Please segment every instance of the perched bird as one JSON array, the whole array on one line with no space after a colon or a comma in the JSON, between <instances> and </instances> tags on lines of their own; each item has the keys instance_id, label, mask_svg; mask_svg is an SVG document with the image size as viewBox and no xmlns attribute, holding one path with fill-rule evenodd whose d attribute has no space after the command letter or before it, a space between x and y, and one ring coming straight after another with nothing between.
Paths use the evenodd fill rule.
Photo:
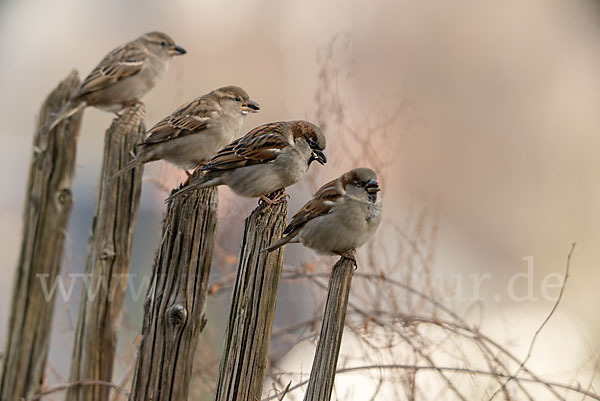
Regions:
<instances>
[{"instance_id":1,"label":"perched bird","mask_svg":"<svg viewBox=\"0 0 600 401\"><path fill-rule=\"evenodd\" d=\"M227 86L213 91L203 96L184 104L149 130L143 142L137 145L140 149L134 159L115 175L116 177L135 167L145 163L162 159L172 163L184 170L192 169L207 161L226 145L240 136L244 117L251 112L256 113L260 109L258 103L250 99L248 95L242 88L235 86Z\"/></svg>"},{"instance_id":2,"label":"perched bird","mask_svg":"<svg viewBox=\"0 0 600 401\"><path fill-rule=\"evenodd\" d=\"M102 60L82 82L77 92L57 113L48 125L48 130L53 128L59 123L87 106L92 106L113 112L118 111L131 104L138 103L141 97L151 89L166 70L172 56L186 54L185 50L174 42L167 34L160 32L149 32L134 40L116 48L106 55Z\"/></svg>"},{"instance_id":3,"label":"perched bird","mask_svg":"<svg viewBox=\"0 0 600 401\"><path fill-rule=\"evenodd\" d=\"M380 222L382 214L382 204L378 193L380 189L375 172L367 168L357 168L347 172L338 178L322 186L315 194L294 216L284 231L284 236L265 250L272 251L288 243L300 243L320 253L342 255L355 261L354 250L367 242L376 230Z\"/></svg>"},{"instance_id":4,"label":"perched bird","mask_svg":"<svg viewBox=\"0 0 600 401\"><path fill-rule=\"evenodd\" d=\"M202 169L203 173L200 177L169 197L167 202L174 197L194 189L222 185L227 185L238 195L246 197L259 197L269 204L278 203L281 199L270 200L265 195L292 185L304 176L310 164L315 160L321 164L325 164L327 160L324 150L326 146L326 139L321 129L310 122L300 120L296 121L269 123L255 128L219 151Z\"/></svg>"}]
</instances>

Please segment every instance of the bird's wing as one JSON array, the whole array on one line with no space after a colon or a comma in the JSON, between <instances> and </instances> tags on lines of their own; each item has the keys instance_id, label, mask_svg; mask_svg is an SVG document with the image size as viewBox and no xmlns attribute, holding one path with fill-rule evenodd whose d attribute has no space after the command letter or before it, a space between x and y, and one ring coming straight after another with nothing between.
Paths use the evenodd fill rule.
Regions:
<instances>
[{"instance_id":1,"label":"bird's wing","mask_svg":"<svg viewBox=\"0 0 600 401\"><path fill-rule=\"evenodd\" d=\"M154 144L167 141L176 138L198 133L213 126L218 115L217 105L202 96L182 106L170 115L164 118L149 130L143 144Z\"/></svg>"},{"instance_id":2,"label":"bird's wing","mask_svg":"<svg viewBox=\"0 0 600 401\"><path fill-rule=\"evenodd\" d=\"M284 231L284 235L289 234L298 229L311 220L317 217L330 213L334 205L341 199L343 195L338 188L336 184L338 180L334 180L322 186L314 195L313 198L304 205L292 218L290 222Z\"/></svg>"},{"instance_id":3,"label":"bird's wing","mask_svg":"<svg viewBox=\"0 0 600 401\"><path fill-rule=\"evenodd\" d=\"M282 151L286 147L291 144L284 134L285 123L281 122L276 122L263 125L254 129L241 138L233 142L218 152L203 169L204 171L224 170L264 163L272 162Z\"/></svg>"},{"instance_id":4,"label":"bird's wing","mask_svg":"<svg viewBox=\"0 0 600 401\"><path fill-rule=\"evenodd\" d=\"M139 73L148 57L146 53L133 44L129 43L111 51L92 71L85 79L80 86L78 94L79 97L105 88L121 80Z\"/></svg>"}]
</instances>

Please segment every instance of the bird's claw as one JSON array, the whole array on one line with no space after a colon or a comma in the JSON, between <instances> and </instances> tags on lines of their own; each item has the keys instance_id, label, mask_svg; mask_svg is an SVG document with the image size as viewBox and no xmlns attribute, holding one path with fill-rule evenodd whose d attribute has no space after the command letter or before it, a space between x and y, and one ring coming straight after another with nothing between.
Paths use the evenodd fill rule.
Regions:
<instances>
[{"instance_id":1,"label":"bird's claw","mask_svg":"<svg viewBox=\"0 0 600 401\"><path fill-rule=\"evenodd\" d=\"M259 201L259 205L261 200L264 204L273 205L277 205L277 204L285 202L289 196L288 194L283 191L281 191L281 193L277 195L272 199L267 196L269 195L264 195L260 196Z\"/></svg>"},{"instance_id":2,"label":"bird's claw","mask_svg":"<svg viewBox=\"0 0 600 401\"><path fill-rule=\"evenodd\" d=\"M358 266L357 263L356 254L356 250L354 249L350 250L345 252L339 253L340 256L348 259L352 261L354 266L354 270L357 270Z\"/></svg>"}]
</instances>

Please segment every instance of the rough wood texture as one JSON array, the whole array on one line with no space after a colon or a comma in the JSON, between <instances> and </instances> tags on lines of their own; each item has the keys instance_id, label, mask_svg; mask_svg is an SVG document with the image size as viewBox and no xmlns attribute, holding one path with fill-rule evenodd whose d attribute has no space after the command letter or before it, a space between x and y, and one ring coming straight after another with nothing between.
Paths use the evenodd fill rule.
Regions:
<instances>
[{"instance_id":1,"label":"rough wood texture","mask_svg":"<svg viewBox=\"0 0 600 401\"><path fill-rule=\"evenodd\" d=\"M333 267L330 277L328 289L328 293L320 335L317 346L307 389L305 394L304 401L330 401L342 337L351 283L354 270L354 262L346 258L341 258Z\"/></svg>"},{"instance_id":2,"label":"rough wood texture","mask_svg":"<svg viewBox=\"0 0 600 401\"><path fill-rule=\"evenodd\" d=\"M217 386L216 401L229 400L252 401L261 399L261 395L276 302L276 298L283 261L283 248L270 253L260 251L281 237L287 221L287 200L277 205L257 207L246 220L240 258L226 333Z\"/></svg>"},{"instance_id":3,"label":"rough wood texture","mask_svg":"<svg viewBox=\"0 0 600 401\"><path fill-rule=\"evenodd\" d=\"M41 285L43 279L50 289L58 274L63 253L66 229L73 203L71 188L75 167L76 148L82 113L78 113L61 123L51 131L43 133L43 128L51 117L76 91L80 83L77 72L73 71L46 99L40 112L33 144L33 154L29 171L23 216L23 227L21 249L14 283L9 323L0 384L0 401L16 401L32 395L38 391L43 379L47 356L54 305L54 295L47 299Z\"/></svg>"},{"instance_id":4,"label":"rough wood texture","mask_svg":"<svg viewBox=\"0 0 600 401\"><path fill-rule=\"evenodd\" d=\"M169 203L163 226L162 242L156 256L152 281L144 307L144 319L141 342L133 385L129 400L142 401L146 400L161 401L186 401L192 370L193 357L197 347L199 336L206 322L205 311L207 296L207 288L216 231L217 217L218 193L216 187L191 192L189 196L181 196Z\"/></svg>"},{"instance_id":5,"label":"rough wood texture","mask_svg":"<svg viewBox=\"0 0 600 401\"><path fill-rule=\"evenodd\" d=\"M144 133L143 121L144 107L139 104L124 111L121 117L115 119L106 133L103 162L96 211L89 243L84 282L72 356L71 375L71 382L87 379L111 381L118 332L121 320L123 303L126 288L133 243L134 230L137 220L141 189L143 167L137 168L114 180L112 176L130 160L135 144L141 141ZM70 389L67 393L66 399L70 401L108 401L109 388L105 386L78 386Z\"/></svg>"}]
</instances>

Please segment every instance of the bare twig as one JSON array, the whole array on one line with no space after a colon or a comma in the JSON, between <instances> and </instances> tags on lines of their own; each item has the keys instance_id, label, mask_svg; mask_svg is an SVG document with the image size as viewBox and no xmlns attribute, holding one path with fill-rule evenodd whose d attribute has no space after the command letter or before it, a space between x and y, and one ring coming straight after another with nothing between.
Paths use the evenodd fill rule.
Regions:
<instances>
[{"instance_id":1,"label":"bare twig","mask_svg":"<svg viewBox=\"0 0 600 401\"><path fill-rule=\"evenodd\" d=\"M290 380L284 390L280 393L280 398L279 396L278 401L283 401L284 398L286 394L287 394L292 383L292 381Z\"/></svg>"},{"instance_id":2,"label":"bare twig","mask_svg":"<svg viewBox=\"0 0 600 401\"><path fill-rule=\"evenodd\" d=\"M545 380L541 381L527 377L520 377L482 370L457 367L418 365L402 364L382 364L380 365L369 365L343 368L337 369L336 374L350 373L360 371L378 369L398 369L420 371L431 371L431 370L473 375L486 376L499 376L503 378L535 384L546 385L578 393L587 396L594 400L600 400L600 395L591 392L578 386L573 386L558 382ZM288 388L287 391L290 392L302 387L308 383L308 379L301 382ZM264 398L260 401L269 401L277 398L279 394L275 394Z\"/></svg>"},{"instance_id":3,"label":"bare twig","mask_svg":"<svg viewBox=\"0 0 600 401\"><path fill-rule=\"evenodd\" d=\"M530 358L532 354L534 346L538 336L553 315L557 309L559 304L562 299L567 280L569 276L571 256L577 243L573 242L569 251L567 258L564 279L560 289L558 297L552 308L534 334L530 343L527 355L522 361L515 373L504 382L501 387L494 392L488 401L492 401L497 394L503 389L512 378L518 376L524 366Z\"/></svg>"},{"instance_id":4,"label":"bare twig","mask_svg":"<svg viewBox=\"0 0 600 401\"><path fill-rule=\"evenodd\" d=\"M432 297L410 286L386 276L369 273L355 272L355 277L368 280L373 280L379 283L384 282L387 284L399 287L415 295L432 304L436 309L447 313L453 321L447 320L443 320L437 317L429 319L414 316L403 317L404 319L409 318L414 321L429 322L451 330L456 333L463 335L468 334L467 338L474 341L476 345L483 348L485 355L489 355L495 362L502 366L504 372L509 373L506 367L501 362L495 352L490 349L487 344L491 346L514 362L521 364L520 360L508 350L484 334L480 332L478 328L469 326L459 315L443 304ZM286 279L306 279L314 281L319 277L324 278L328 276L326 273L314 273L297 270L287 272L282 276ZM529 375L534 379L544 382L524 365L520 369ZM553 387L547 385L547 389L559 400L563 400L565 398L559 395ZM528 399L532 399L530 394L519 384L519 386ZM325 289L325 285L321 283L320 288ZM315 318L304 321L307 323ZM295 324L292 328L298 327ZM277 334L281 334L278 330Z\"/></svg>"},{"instance_id":5,"label":"bare twig","mask_svg":"<svg viewBox=\"0 0 600 401\"><path fill-rule=\"evenodd\" d=\"M389 318L401 318L405 323L412 322L418 322L432 324L460 335L474 342L482 351L484 356L492 359L502 370L498 371L490 365L490 373L499 373L494 378L499 379L510 377L507 366L499 359L498 355L505 355L508 359L521 365L521 361L509 351L479 331L478 327L471 327L453 311L426 294L402 283L380 275L356 272L355 276L360 278L399 286L427 300L440 309L446 311L452 320L444 320L434 316L430 318L411 315L403 315L396 312L389 314ZM315 278L327 277L327 273L314 273L296 269L283 274L286 279L308 279L314 282L320 288L325 289L326 285ZM520 370L529 375L528 381L537 382L545 386L559 401L564 399L555 388L529 370L523 363ZM368 320L380 325L388 326L381 318L387 314L383 311L351 310L350 314L355 313L364 317L369 316ZM277 330L278 335L307 324L312 324L317 316L299 323ZM522 381L517 381L518 386L526 397L530 400L534 399L523 386ZM393 331L399 331L395 327ZM489 346L493 347L493 351Z\"/></svg>"},{"instance_id":6,"label":"bare twig","mask_svg":"<svg viewBox=\"0 0 600 401\"><path fill-rule=\"evenodd\" d=\"M65 384L56 386L49 389L41 392L37 394L32 397L26 399L22 397L22 401L34 401L39 400L43 397L56 392L67 390L74 387L95 385L108 387L113 389L120 393L127 395L128 391L122 387L118 385L113 383L100 380L86 379Z\"/></svg>"}]
</instances>

